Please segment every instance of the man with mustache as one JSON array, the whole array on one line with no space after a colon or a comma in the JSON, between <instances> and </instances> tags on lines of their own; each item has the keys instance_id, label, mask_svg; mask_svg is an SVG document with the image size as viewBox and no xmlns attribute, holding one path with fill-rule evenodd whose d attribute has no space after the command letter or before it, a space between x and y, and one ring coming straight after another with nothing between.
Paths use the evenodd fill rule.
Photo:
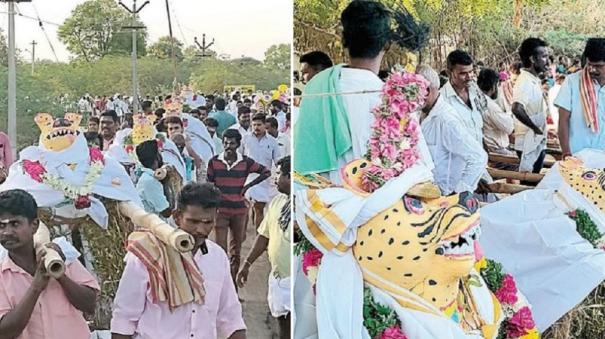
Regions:
<instances>
[{"instance_id":1,"label":"man with mustache","mask_svg":"<svg viewBox=\"0 0 605 339\"><path fill-rule=\"evenodd\" d=\"M33 238L39 226L37 214L38 207L34 198L28 193L19 189L5 191L0 193L0 243L9 253L0 260L0 338L21 338L25 339L44 338L60 338L89 339L90 333L84 314L94 313L99 285L95 279L78 260L66 263L66 273L57 279L50 277L43 264L45 253L44 249L36 251ZM63 256L61 249L54 243L46 246L53 248Z\"/></svg>"},{"instance_id":2,"label":"man with mustache","mask_svg":"<svg viewBox=\"0 0 605 339\"><path fill-rule=\"evenodd\" d=\"M605 123L605 38L589 38L586 44L584 54L586 65L580 72L568 75L561 87L553 105L558 106L559 116L559 126L558 131L560 144L564 157L574 154L586 148L605 149L605 134L602 127Z\"/></svg>"},{"instance_id":3,"label":"man with mustache","mask_svg":"<svg viewBox=\"0 0 605 339\"><path fill-rule=\"evenodd\" d=\"M244 235L244 228L248 210L244 195L252 187L262 182L270 176L270 170L249 157L237 152L242 140L240 133L233 129L227 129L223 134L223 145L224 151L209 161L207 174L208 182L215 183L222 193L215 232L215 240L225 251L229 251L231 266L231 274L235 280L240 265L240 253ZM258 177L246 184L246 180L251 173L257 173ZM227 237L230 232L229 248L227 248Z\"/></svg>"},{"instance_id":4,"label":"man with mustache","mask_svg":"<svg viewBox=\"0 0 605 339\"><path fill-rule=\"evenodd\" d=\"M191 235L196 240L192 252L180 253L156 239L147 232L134 232L129 238L129 245L125 260L126 264L114 302L111 330L113 339L156 339L213 338L246 339L246 327L243 320L241 306L231 279L229 263L224 251L208 238L215 225L221 193L213 184L190 183L183 187L177 196L176 207L173 214L177 227ZM170 290L178 290L177 298L173 298L171 293L163 300L156 296L160 289L155 286L159 278L164 279ZM147 253L158 253L155 261L147 261ZM170 274L164 274L163 270L170 270ZM138 250L142 246L146 251ZM172 255L164 254L172 251Z\"/></svg>"},{"instance_id":5,"label":"man with mustache","mask_svg":"<svg viewBox=\"0 0 605 339\"><path fill-rule=\"evenodd\" d=\"M466 52L461 50L455 50L448 55L447 60L447 72L449 80L440 90L444 100L459 114L468 133L481 145L483 141L483 134L482 130L483 126L482 112L487 108L482 104L483 100L478 88L474 83L475 74L472 57Z\"/></svg>"},{"instance_id":6,"label":"man with mustache","mask_svg":"<svg viewBox=\"0 0 605 339\"><path fill-rule=\"evenodd\" d=\"M107 151L113 142L118 128L119 119L117 113L113 110L109 110L104 112L100 116L100 128L103 141L102 150Z\"/></svg>"},{"instance_id":7,"label":"man with mustache","mask_svg":"<svg viewBox=\"0 0 605 339\"><path fill-rule=\"evenodd\" d=\"M536 38L528 38L523 41L519 49L519 53L523 66L513 88L512 112L516 119L515 126L515 139L514 148L521 160L519 168L519 172L528 172L539 173L543 165L545 154L545 139L544 134L546 123L545 105L541 83L539 75L548 70L549 61L546 41Z\"/></svg>"}]
</instances>

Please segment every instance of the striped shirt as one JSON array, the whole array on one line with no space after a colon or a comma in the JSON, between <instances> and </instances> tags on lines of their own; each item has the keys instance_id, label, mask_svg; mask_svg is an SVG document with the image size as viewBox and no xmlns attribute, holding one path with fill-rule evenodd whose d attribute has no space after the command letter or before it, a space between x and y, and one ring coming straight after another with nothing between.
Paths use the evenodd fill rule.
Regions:
<instances>
[{"instance_id":1,"label":"striped shirt","mask_svg":"<svg viewBox=\"0 0 605 339\"><path fill-rule=\"evenodd\" d=\"M247 177L251 173L265 174L270 176L270 171L262 165L249 158L238 153L236 161L230 166L224 158L224 152L216 156L209 161L207 174L208 182L214 183L220 190L222 194L219 209L219 213L229 215L238 215L245 214L247 210L244 197L242 191L245 185Z\"/></svg>"}]
</instances>

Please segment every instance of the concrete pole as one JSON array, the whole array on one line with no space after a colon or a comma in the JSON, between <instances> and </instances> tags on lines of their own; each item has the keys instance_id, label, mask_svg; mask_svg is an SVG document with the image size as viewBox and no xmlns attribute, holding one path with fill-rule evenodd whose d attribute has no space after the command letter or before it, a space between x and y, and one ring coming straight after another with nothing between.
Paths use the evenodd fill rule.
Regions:
<instances>
[{"instance_id":1,"label":"concrete pole","mask_svg":"<svg viewBox=\"0 0 605 339\"><path fill-rule=\"evenodd\" d=\"M8 133L14 159L16 159L17 141L16 107L16 74L15 51L15 22L14 18L15 12L15 6L13 1L8 2L8 58Z\"/></svg>"},{"instance_id":2,"label":"concrete pole","mask_svg":"<svg viewBox=\"0 0 605 339\"><path fill-rule=\"evenodd\" d=\"M31 43L32 47L31 54L32 52L31 70L31 75L34 76L35 70L35 48L36 44L37 44L35 40Z\"/></svg>"},{"instance_id":3,"label":"concrete pole","mask_svg":"<svg viewBox=\"0 0 605 339\"><path fill-rule=\"evenodd\" d=\"M133 45L132 50L132 71L133 93L133 114L138 112L139 108L138 87L137 61L137 29L133 27L132 34L132 41ZM133 7L132 11L133 17L133 26L135 26L137 21L137 11L136 0L133 0Z\"/></svg>"}]
</instances>

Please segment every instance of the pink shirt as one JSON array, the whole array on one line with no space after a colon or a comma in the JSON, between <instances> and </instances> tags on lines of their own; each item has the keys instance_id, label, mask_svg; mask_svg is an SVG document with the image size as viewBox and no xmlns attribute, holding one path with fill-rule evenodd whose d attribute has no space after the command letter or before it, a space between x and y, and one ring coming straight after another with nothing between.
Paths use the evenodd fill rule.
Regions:
<instances>
[{"instance_id":1,"label":"pink shirt","mask_svg":"<svg viewBox=\"0 0 605 339\"><path fill-rule=\"evenodd\" d=\"M114 301L113 314L111 324L111 332L126 335L134 335L133 339L186 339L193 338L202 339L227 338L237 330L246 329L242 316L242 310L231 278L229 262L225 253L219 246L210 240L206 240L208 251L207 255L202 255L200 250L195 254L194 259L203 276L206 294L204 304L191 303L181 306L170 312L167 303L153 304L149 289L149 276L146 268L136 256L128 252L125 258L126 264Z\"/></svg>"},{"instance_id":2,"label":"pink shirt","mask_svg":"<svg viewBox=\"0 0 605 339\"><path fill-rule=\"evenodd\" d=\"M55 279L51 278L46 288L40 295L27 325L22 333L17 339L90 339L90 331L81 311L77 310L67 299L60 284ZM0 262L0 318L15 308L25 295L33 280L32 276L12 261L7 254ZM99 291L99 285L95 279L82 265L79 260L67 265L65 274L77 284L87 286Z\"/></svg>"}]
</instances>

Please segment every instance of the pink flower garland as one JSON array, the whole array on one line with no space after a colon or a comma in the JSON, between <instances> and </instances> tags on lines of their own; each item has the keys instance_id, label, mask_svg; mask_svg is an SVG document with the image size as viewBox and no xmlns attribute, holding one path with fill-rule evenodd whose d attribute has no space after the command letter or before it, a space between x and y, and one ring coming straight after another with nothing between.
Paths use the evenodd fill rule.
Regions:
<instances>
[{"instance_id":1,"label":"pink flower garland","mask_svg":"<svg viewBox=\"0 0 605 339\"><path fill-rule=\"evenodd\" d=\"M315 267L320 265L321 259L324 255L318 249L314 248L313 248L303 254L303 258L302 267L304 273L307 274L310 267Z\"/></svg>"},{"instance_id":2,"label":"pink flower garland","mask_svg":"<svg viewBox=\"0 0 605 339\"><path fill-rule=\"evenodd\" d=\"M34 180L40 183L42 183L43 179L43 176L46 172L45 168L41 165L39 161L22 160L22 166L25 172Z\"/></svg>"},{"instance_id":3,"label":"pink flower garland","mask_svg":"<svg viewBox=\"0 0 605 339\"><path fill-rule=\"evenodd\" d=\"M515 282L512 276L506 273L503 278L501 287L494 293L499 302L505 304L514 305L518 299L517 294L517 290Z\"/></svg>"},{"instance_id":4,"label":"pink flower garland","mask_svg":"<svg viewBox=\"0 0 605 339\"><path fill-rule=\"evenodd\" d=\"M407 338L399 326L392 326L383 331L379 339L407 339Z\"/></svg>"},{"instance_id":5,"label":"pink flower garland","mask_svg":"<svg viewBox=\"0 0 605 339\"><path fill-rule=\"evenodd\" d=\"M368 192L372 192L391 179L399 175L408 168L412 167L420 157L419 153L416 147L419 138L418 123L410 114L423 106L428 93L428 82L422 76L412 73L407 73L402 70L397 70L392 73L385 83L382 93L382 104L373 110L376 119L372 127L373 133L369 141L369 146L367 158L372 164L364 171L362 182L364 189Z\"/></svg>"},{"instance_id":6,"label":"pink flower garland","mask_svg":"<svg viewBox=\"0 0 605 339\"><path fill-rule=\"evenodd\" d=\"M514 313L512 317L508 321L507 334L509 338L516 338L521 337L527 334L531 330L535 328L535 323L533 319L532 314L528 306L523 306L518 312Z\"/></svg>"}]
</instances>

